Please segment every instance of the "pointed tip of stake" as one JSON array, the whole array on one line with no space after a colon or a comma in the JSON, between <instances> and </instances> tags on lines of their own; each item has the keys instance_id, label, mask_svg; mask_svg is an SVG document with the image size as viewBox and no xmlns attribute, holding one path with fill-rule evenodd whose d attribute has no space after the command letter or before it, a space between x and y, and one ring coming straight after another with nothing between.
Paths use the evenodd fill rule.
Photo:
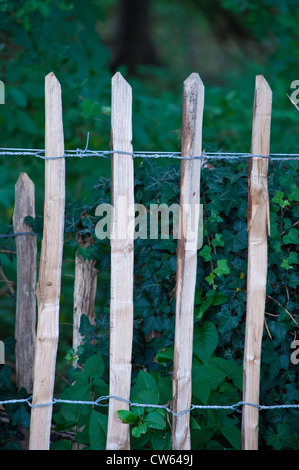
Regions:
<instances>
[{"instance_id":1,"label":"pointed tip of stake","mask_svg":"<svg viewBox=\"0 0 299 470\"><path fill-rule=\"evenodd\" d=\"M192 73L185 79L184 83L184 87L186 87L192 84L196 84L199 88L204 88L204 85L201 78L200 77L198 73Z\"/></svg>"},{"instance_id":2,"label":"pointed tip of stake","mask_svg":"<svg viewBox=\"0 0 299 470\"><path fill-rule=\"evenodd\" d=\"M131 87L120 72L116 72L114 76L112 78L112 85L116 84L131 88Z\"/></svg>"},{"instance_id":3,"label":"pointed tip of stake","mask_svg":"<svg viewBox=\"0 0 299 470\"><path fill-rule=\"evenodd\" d=\"M21 183L22 182L27 182L31 184L32 182L32 181L26 172L21 172L16 183L17 185Z\"/></svg>"},{"instance_id":4,"label":"pointed tip of stake","mask_svg":"<svg viewBox=\"0 0 299 470\"><path fill-rule=\"evenodd\" d=\"M50 72L50 73L46 75L45 80L45 82L57 82L60 86L60 84L56 76L53 72Z\"/></svg>"},{"instance_id":5,"label":"pointed tip of stake","mask_svg":"<svg viewBox=\"0 0 299 470\"><path fill-rule=\"evenodd\" d=\"M45 81L46 99L50 96L56 95L59 100L61 100L61 87L60 83L57 78L53 72L51 72L45 77Z\"/></svg>"},{"instance_id":6,"label":"pointed tip of stake","mask_svg":"<svg viewBox=\"0 0 299 470\"><path fill-rule=\"evenodd\" d=\"M272 96L272 91L267 81L264 77L263 75L257 75L256 78L255 82L255 86L256 90L259 89L263 90L263 92L268 93Z\"/></svg>"}]
</instances>

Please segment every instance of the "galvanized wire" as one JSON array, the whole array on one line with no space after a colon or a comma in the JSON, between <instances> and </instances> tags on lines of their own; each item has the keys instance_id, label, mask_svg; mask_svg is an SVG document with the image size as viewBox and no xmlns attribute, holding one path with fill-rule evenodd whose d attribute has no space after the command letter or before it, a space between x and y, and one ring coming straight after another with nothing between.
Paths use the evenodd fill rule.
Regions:
<instances>
[{"instance_id":1,"label":"galvanized wire","mask_svg":"<svg viewBox=\"0 0 299 470\"><path fill-rule=\"evenodd\" d=\"M254 407L260 410L287 409L299 409L299 404L266 405L260 405L242 401L229 405L192 405L187 409L180 412L176 412L170 408L169 404L162 405L143 403L139 403L133 402L124 398L112 395L105 395L107 396L102 396L95 400L85 401L87 400L76 400L58 399L54 398L51 402L36 404L32 404L31 400L32 397L20 399L9 399L0 401L0 405L5 405L21 403L27 403L30 408L36 408L48 406L52 406L56 404L64 404L81 405L98 406L109 407L108 403L103 404L100 402L112 399L126 403L131 407L149 408L164 409L168 412L176 416L181 416L194 410L229 410L238 411L238 408L242 407L245 405Z\"/></svg>"}]
</instances>

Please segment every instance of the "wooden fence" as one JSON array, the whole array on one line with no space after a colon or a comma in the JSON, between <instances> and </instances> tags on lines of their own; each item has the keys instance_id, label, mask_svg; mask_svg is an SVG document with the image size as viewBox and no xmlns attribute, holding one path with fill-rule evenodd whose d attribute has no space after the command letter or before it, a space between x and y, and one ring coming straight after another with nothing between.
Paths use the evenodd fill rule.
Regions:
<instances>
[{"instance_id":1,"label":"wooden fence","mask_svg":"<svg viewBox=\"0 0 299 470\"><path fill-rule=\"evenodd\" d=\"M39 276L36 292L36 237L16 237L17 253L17 272L16 351L17 385L33 392L32 405L49 405L32 407L29 446L29 450L44 450L49 449L57 349L59 333L59 311L64 230L65 194L65 158L50 158L64 156L64 142L60 83L52 72L45 79L45 156L45 183L44 228L41 250ZM124 239L117 237L121 224L128 222L130 205L134 203L134 174L132 140L132 89L118 72L112 79L111 133L112 157L112 204L114 208L111 226L110 366L109 394L130 400L133 326L133 289L134 237L132 231L128 230ZM267 183L268 158L250 157L248 196L248 261L246 325L244 359L243 402L259 404L260 365L267 271L267 238L269 231L269 209ZM173 375L173 411L177 413L189 409L191 404L191 382L193 331L193 316L198 248L187 246L187 237L179 237L177 253L176 311ZM198 74L191 74L184 83L181 146L182 157L200 156L202 151L202 128L204 101L204 86ZM86 261L77 254L76 259L74 294L74 348L80 344L79 325L82 312L86 313L93 323L97 273L93 261ZM256 76L251 155L268 156L269 152L272 93L263 76ZM192 210L183 210L187 206L193 208L200 203L200 185L201 159L190 158L181 160L180 226L188 233L192 223ZM26 174L22 173L16 185L16 201L13 221L15 233L32 230L23 221L27 215L34 217L34 186ZM122 423L116 411L128 407L125 403L110 398L106 449L130 449L129 425ZM242 449L247 450L258 449L258 408L244 404L242 419ZM180 415L173 415L172 430L172 449L177 450L190 450L190 412ZM35 323L36 296L38 309L37 330Z\"/></svg>"}]
</instances>

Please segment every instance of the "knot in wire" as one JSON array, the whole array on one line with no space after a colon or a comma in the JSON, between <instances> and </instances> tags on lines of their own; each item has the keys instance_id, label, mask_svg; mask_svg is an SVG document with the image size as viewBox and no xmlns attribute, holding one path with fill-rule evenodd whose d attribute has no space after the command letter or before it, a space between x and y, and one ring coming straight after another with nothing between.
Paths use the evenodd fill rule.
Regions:
<instances>
[{"instance_id":1,"label":"knot in wire","mask_svg":"<svg viewBox=\"0 0 299 470\"><path fill-rule=\"evenodd\" d=\"M88 149L89 143L89 133L88 131L87 136L86 145L84 150L83 150L79 148L77 148L75 152L76 152L76 156L80 158L84 158L84 156Z\"/></svg>"}]
</instances>

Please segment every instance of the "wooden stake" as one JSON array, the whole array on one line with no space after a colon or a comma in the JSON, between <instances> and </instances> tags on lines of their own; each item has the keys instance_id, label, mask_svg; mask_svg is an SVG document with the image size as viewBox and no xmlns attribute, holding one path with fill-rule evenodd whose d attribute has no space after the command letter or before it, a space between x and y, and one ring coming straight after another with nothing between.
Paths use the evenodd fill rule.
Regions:
<instances>
[{"instance_id":1,"label":"wooden stake","mask_svg":"<svg viewBox=\"0 0 299 470\"><path fill-rule=\"evenodd\" d=\"M270 233L269 210L269 203L267 183L268 159L253 157L249 163L248 225L248 258L247 291L246 323L243 374L243 401L259 405L260 369L262 337L263 331L266 289L267 273L267 237ZM272 91L263 76L256 76L251 154L268 156L270 145L270 131L272 104ZM243 404L242 427L242 450L258 450L258 408Z\"/></svg>"},{"instance_id":2,"label":"wooden stake","mask_svg":"<svg viewBox=\"0 0 299 470\"><path fill-rule=\"evenodd\" d=\"M38 310L38 320L35 359L33 396L32 403L35 405L53 402L55 371L59 331L59 307L61 283L61 276L64 230L65 200L65 158L59 158L51 160L45 160L45 193L44 216L44 228L41 252L39 279L37 288ZM45 143L46 157L62 157L64 153L64 144L62 114L61 89L58 81L54 74L50 72L45 79ZM49 450L50 434L52 414L52 405L32 408L30 435L30 450Z\"/></svg>"},{"instance_id":3,"label":"wooden stake","mask_svg":"<svg viewBox=\"0 0 299 470\"><path fill-rule=\"evenodd\" d=\"M74 300L73 329L73 348L76 352L79 345L82 344L82 338L79 331L82 314L86 315L92 324L95 325L95 300L97 285L97 276L98 272L95 268L96 259L85 259L76 252L75 269ZM83 237L78 234L77 239L80 246L84 248L90 246L93 241L92 237L89 235Z\"/></svg>"},{"instance_id":4,"label":"wooden stake","mask_svg":"<svg viewBox=\"0 0 299 470\"><path fill-rule=\"evenodd\" d=\"M176 307L173 383L173 408L175 412L180 412L189 408L191 404L191 378L193 343L193 318L197 263L197 243L199 214L195 209L199 209L200 199L200 182L201 160L182 160L181 167L180 223L180 238L178 243L177 258ZM204 98L204 86L198 74L191 74L184 83L182 133L182 156L200 156L202 151L202 129ZM190 450L190 412L177 417L173 416L172 441L172 449L177 450ZM191 241L188 237L192 232L196 234L196 238Z\"/></svg>"},{"instance_id":5,"label":"wooden stake","mask_svg":"<svg viewBox=\"0 0 299 470\"><path fill-rule=\"evenodd\" d=\"M131 367L133 324L133 296L134 228L130 221L130 211L134 206L134 174L133 159L131 155L114 153L112 157L112 205L114 209L111 227L111 285L110 320L110 395L121 397L129 400L131 383ZM111 128L112 149L116 149L121 151L132 152L132 90L119 72L112 78L112 107ZM110 398L109 407L107 442L107 450L114 450L129 449L130 445L129 430L129 425L122 423L117 414L118 409L128 409L128 404Z\"/></svg>"},{"instance_id":6,"label":"wooden stake","mask_svg":"<svg viewBox=\"0 0 299 470\"><path fill-rule=\"evenodd\" d=\"M26 173L21 173L15 186L15 205L13 219L14 233L20 233L25 232L32 233L32 235L18 236L15 238L17 255L17 293L15 334L16 342L16 381L18 389L25 388L28 393L32 393L33 387L33 371L36 329L36 298L35 294L36 284L36 267L37 245L36 238L31 227L23 222L26 216L35 217L35 189L34 184Z\"/></svg>"}]
</instances>

